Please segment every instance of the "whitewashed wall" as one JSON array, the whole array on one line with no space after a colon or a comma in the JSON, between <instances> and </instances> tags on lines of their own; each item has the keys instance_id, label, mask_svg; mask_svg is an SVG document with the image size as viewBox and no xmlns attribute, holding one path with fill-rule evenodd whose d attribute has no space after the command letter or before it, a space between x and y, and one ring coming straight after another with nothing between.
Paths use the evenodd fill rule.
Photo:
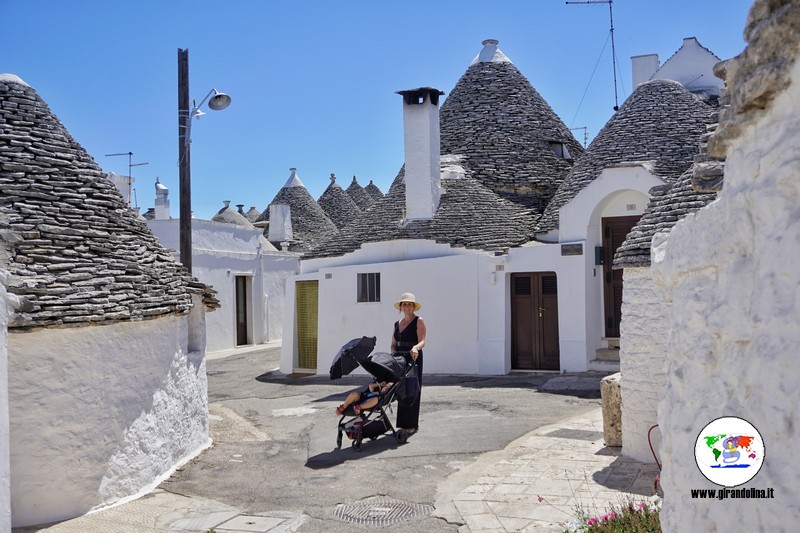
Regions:
<instances>
[{"instance_id":1,"label":"whitewashed wall","mask_svg":"<svg viewBox=\"0 0 800 533\"><path fill-rule=\"evenodd\" d=\"M351 339L363 336L377 336L376 351L390 352L393 323L401 318L401 314L393 307L393 303L402 293L413 292L424 307L417 313L424 318L428 328L425 351L425 373L452 373L475 374L478 368L477 336L478 295L476 290L464 290L476 287L478 275L478 256L471 254L437 258L365 264L322 269L317 273L302 275L287 282L287 304L294 301L294 282L298 280L319 279L318 373L327 373L333 358L341 346ZM356 303L357 273L381 273L381 303ZM281 371L285 373L292 371L296 357L293 307L286 315L286 331L282 344Z\"/></svg>"},{"instance_id":2,"label":"whitewashed wall","mask_svg":"<svg viewBox=\"0 0 800 533\"><path fill-rule=\"evenodd\" d=\"M12 299L5 288L10 275L7 271L0 269L0 532L5 533L11 531L11 521L10 488L11 484L10 461L9 416L8 371L8 358L7 327L9 318L13 312Z\"/></svg>"},{"instance_id":3,"label":"whitewashed wall","mask_svg":"<svg viewBox=\"0 0 800 533\"><path fill-rule=\"evenodd\" d=\"M666 260L659 266L668 280L672 305L667 385L657 413L663 436L661 452L664 463L662 480L665 496L661 522L666 531L794 531L800 521L797 474L800 452L797 443L800 367L797 363L800 334L800 162L800 63L796 59L789 72L791 83L765 108L753 112L750 122L741 126L740 134L729 143L724 186L718 200L675 225L667 242ZM751 422L763 436L766 452L761 472L745 487L774 489L775 499L710 501L691 498L689 488L714 488L701 474L692 459L695 439L704 425L722 415L742 417ZM779 38L796 35L797 28ZM767 2L757 2L763 13Z\"/></svg>"},{"instance_id":4,"label":"whitewashed wall","mask_svg":"<svg viewBox=\"0 0 800 533\"><path fill-rule=\"evenodd\" d=\"M663 285L654 279L652 268L625 268L623 273L624 279L624 297L622 305L622 314L620 344L620 358L622 409L622 454L642 462L654 463L653 451L657 452L660 442L660 432L657 428L651 432L653 450L651 451L648 433L651 427L657 423L658 404L666 378L665 372L667 349L667 309L665 305Z\"/></svg>"},{"instance_id":5,"label":"whitewashed wall","mask_svg":"<svg viewBox=\"0 0 800 533\"><path fill-rule=\"evenodd\" d=\"M190 322L187 317L168 317L146 321L93 327L48 329L8 335L11 456L11 507L14 526L37 524L69 518L150 491L177 467L209 445L206 372L203 352L186 353L190 337L202 340L202 332L189 331L190 327L203 328L202 319Z\"/></svg>"},{"instance_id":6,"label":"whitewashed wall","mask_svg":"<svg viewBox=\"0 0 800 533\"><path fill-rule=\"evenodd\" d=\"M600 344L600 337L587 340L587 313L596 318L601 306L595 299L587 306L588 284L596 285L598 280L593 274L593 250L585 247L582 256L562 256L560 244L540 244L513 249L505 257L456 249L426 241L409 240L370 244L348 256L301 262L304 273L287 281L285 318L280 371L287 374L294 370L297 358L294 304L296 280L319 280L319 309L317 373L327 373L332 359L343 344L353 338L364 336L377 336L376 351L389 351L393 324L400 316L391 304L404 292L413 292L424 305L419 314L425 319L429 330L425 355L425 373L503 375L510 371L511 346L510 275L516 272L556 271L559 290L559 333L561 368L566 371L586 371L589 357ZM381 273L381 303L355 303L357 273Z\"/></svg>"},{"instance_id":7,"label":"whitewashed wall","mask_svg":"<svg viewBox=\"0 0 800 533\"><path fill-rule=\"evenodd\" d=\"M285 280L298 271L299 256L295 253L279 252L264 238L260 229L242 227L237 225L194 219L192 223L193 275L216 290L221 307L206 316L208 345L206 350L210 353L236 348L235 276L250 276L252 280L252 296L250 306L252 325L252 343L257 344L279 340L283 332L283 321ZM179 219L147 221L148 225L163 245L173 250L179 249Z\"/></svg>"}]
</instances>

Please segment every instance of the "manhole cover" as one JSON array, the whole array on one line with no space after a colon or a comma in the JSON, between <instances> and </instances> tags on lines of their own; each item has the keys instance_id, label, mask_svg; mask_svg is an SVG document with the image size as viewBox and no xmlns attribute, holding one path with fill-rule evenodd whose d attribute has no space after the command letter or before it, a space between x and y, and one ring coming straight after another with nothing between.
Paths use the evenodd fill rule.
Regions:
<instances>
[{"instance_id":1,"label":"manhole cover","mask_svg":"<svg viewBox=\"0 0 800 533\"><path fill-rule=\"evenodd\" d=\"M334 514L337 518L348 522L379 527L389 525L409 519L428 516L433 509L431 505L410 503L384 496L376 496L351 504L342 504L337 507Z\"/></svg>"}]
</instances>

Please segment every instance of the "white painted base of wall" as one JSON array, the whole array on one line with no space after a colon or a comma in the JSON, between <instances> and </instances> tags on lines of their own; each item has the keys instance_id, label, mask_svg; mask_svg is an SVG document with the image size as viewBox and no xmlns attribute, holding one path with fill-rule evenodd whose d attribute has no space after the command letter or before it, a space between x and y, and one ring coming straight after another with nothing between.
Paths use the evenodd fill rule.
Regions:
<instances>
[{"instance_id":1,"label":"white painted base of wall","mask_svg":"<svg viewBox=\"0 0 800 533\"><path fill-rule=\"evenodd\" d=\"M11 498L12 522L15 527L68 519L142 493L173 469L175 465L195 455L208 444L207 379L203 352L186 353L189 336L189 317L172 316L148 321L89 327L48 329L25 333L11 333L8 340L11 459Z\"/></svg>"},{"instance_id":2,"label":"white painted base of wall","mask_svg":"<svg viewBox=\"0 0 800 533\"><path fill-rule=\"evenodd\" d=\"M624 285L620 345L620 359L622 407L622 454L645 463L657 462L652 452L658 450L661 432L657 428L650 432L650 428L657 423L657 407L666 380L665 371L667 351L666 313L663 290L655 281L650 268L625 268L624 273ZM652 450L648 435L652 436Z\"/></svg>"}]
</instances>

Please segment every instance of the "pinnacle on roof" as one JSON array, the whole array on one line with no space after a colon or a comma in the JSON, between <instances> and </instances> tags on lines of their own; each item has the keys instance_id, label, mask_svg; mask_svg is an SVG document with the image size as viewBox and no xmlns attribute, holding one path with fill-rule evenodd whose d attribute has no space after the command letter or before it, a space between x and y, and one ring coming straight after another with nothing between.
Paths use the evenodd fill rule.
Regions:
<instances>
[{"instance_id":1,"label":"pinnacle on roof","mask_svg":"<svg viewBox=\"0 0 800 533\"><path fill-rule=\"evenodd\" d=\"M484 47L478 55L473 60L470 65L472 65L481 62L511 63L510 59L498 48L499 41L494 39L487 39L481 42Z\"/></svg>"},{"instance_id":2,"label":"pinnacle on roof","mask_svg":"<svg viewBox=\"0 0 800 533\"><path fill-rule=\"evenodd\" d=\"M569 129L519 70L499 51L495 40L486 40L482 51L457 82L440 109L441 153L464 155L467 159L466 163L480 182L500 196L540 214L584 149Z\"/></svg>"},{"instance_id":3,"label":"pinnacle on roof","mask_svg":"<svg viewBox=\"0 0 800 533\"><path fill-rule=\"evenodd\" d=\"M299 177L296 173L296 168L293 167L289 169L290 171L290 175L287 181L284 185L284 187L305 187Z\"/></svg>"},{"instance_id":4,"label":"pinnacle on roof","mask_svg":"<svg viewBox=\"0 0 800 533\"><path fill-rule=\"evenodd\" d=\"M381 190L374 184L372 180L370 180L369 184L364 188L365 192L366 192L376 200L382 198L383 194Z\"/></svg>"},{"instance_id":5,"label":"pinnacle on roof","mask_svg":"<svg viewBox=\"0 0 800 533\"><path fill-rule=\"evenodd\" d=\"M346 190L347 194L351 197L358 207L363 211L369 208L374 201L374 198L363 189L358 182L355 174L351 183Z\"/></svg>"},{"instance_id":6,"label":"pinnacle on roof","mask_svg":"<svg viewBox=\"0 0 800 533\"><path fill-rule=\"evenodd\" d=\"M249 210L245 213L246 218L252 223L256 222L257 221L260 214L260 211L255 207L257 206L251 206Z\"/></svg>"},{"instance_id":7,"label":"pinnacle on roof","mask_svg":"<svg viewBox=\"0 0 800 533\"><path fill-rule=\"evenodd\" d=\"M295 168L290 168L291 174L285 185L279 191L263 212L259 216L256 222L269 221L270 205L277 204L288 205L290 209L291 224L295 241L289 244L289 250L303 252L311 248L317 242L323 240L336 231L336 226L328 217L317 202L313 198L297 176Z\"/></svg>"},{"instance_id":8,"label":"pinnacle on roof","mask_svg":"<svg viewBox=\"0 0 800 533\"><path fill-rule=\"evenodd\" d=\"M675 182L685 170L691 166L698 149L700 139L706 132L708 125L714 122L716 110L688 91L680 83L670 80L655 80L639 85L598 134L570 172L545 211L537 229L537 233L546 233L559 227L558 210L569 202L590 183L600 175L604 168L622 164L636 163L649 165L653 174L668 182Z\"/></svg>"},{"instance_id":9,"label":"pinnacle on roof","mask_svg":"<svg viewBox=\"0 0 800 533\"><path fill-rule=\"evenodd\" d=\"M331 182L319 199L318 203L322 209L334 224L337 228L341 228L351 222L361 214L361 210L347 193L335 180L335 174L331 173L330 178Z\"/></svg>"},{"instance_id":10,"label":"pinnacle on roof","mask_svg":"<svg viewBox=\"0 0 800 533\"><path fill-rule=\"evenodd\" d=\"M241 211L243 204L239 204L239 212L230 207L230 200L224 200L224 207L213 216L211 220L217 222L236 225L248 228L252 228L253 224L247 219Z\"/></svg>"}]
</instances>

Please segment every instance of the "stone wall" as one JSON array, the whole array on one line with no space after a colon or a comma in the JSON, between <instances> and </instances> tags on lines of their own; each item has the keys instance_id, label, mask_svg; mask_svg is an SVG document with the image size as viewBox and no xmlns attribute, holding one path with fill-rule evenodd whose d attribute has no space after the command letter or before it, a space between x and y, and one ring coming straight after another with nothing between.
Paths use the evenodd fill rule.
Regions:
<instances>
[{"instance_id":1,"label":"stone wall","mask_svg":"<svg viewBox=\"0 0 800 533\"><path fill-rule=\"evenodd\" d=\"M726 66L731 105L721 114L719 136L710 143L710 154L727 156L724 184L718 200L676 224L665 247L665 260L658 265L666 280L671 306L667 380L657 417L663 434L661 451L664 467L661 478L665 496L661 518L664 531L793 531L800 520L796 469L800 452L795 444L798 430L796 408L800 403L800 368L797 364L797 351L800 344L800 220L800 70L800 1L758 1L752 7L745 34L749 48ZM760 431L766 449L763 465L757 476L741 488L774 489L774 499L749 499L712 501L691 498L690 488L718 488L702 476L694 462L694 443L703 426L721 416L737 416L748 420Z\"/></svg>"},{"instance_id":2,"label":"stone wall","mask_svg":"<svg viewBox=\"0 0 800 533\"><path fill-rule=\"evenodd\" d=\"M620 351L621 390L622 402L623 454L642 462L651 463L655 462L648 439L648 430L657 423L656 414L661 391L666 378L664 372L667 349L667 334L665 320L666 310L663 300L663 291L653 278L653 271L649 268L624 268L624 285L625 295L622 306L623 319L621 323ZM653 430L652 435L655 439L660 438L660 431ZM653 447L657 450L658 440L654 440Z\"/></svg>"}]
</instances>

